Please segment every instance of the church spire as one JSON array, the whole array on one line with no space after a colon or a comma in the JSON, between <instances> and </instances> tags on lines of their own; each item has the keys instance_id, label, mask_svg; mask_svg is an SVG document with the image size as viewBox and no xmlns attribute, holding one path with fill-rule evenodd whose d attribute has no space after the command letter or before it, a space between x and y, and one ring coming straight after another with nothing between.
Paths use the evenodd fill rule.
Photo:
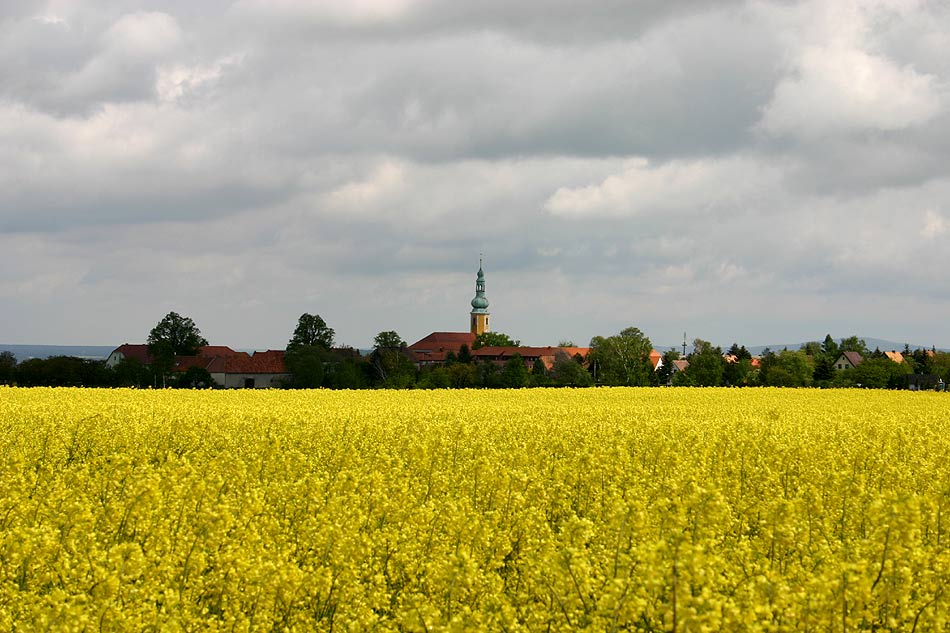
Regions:
<instances>
[{"instance_id":1,"label":"church spire","mask_svg":"<svg viewBox=\"0 0 950 633\"><path fill-rule=\"evenodd\" d=\"M483 270L482 258L480 256L479 267L476 280L476 293L471 302L472 309L471 313L471 332L477 336L489 330L489 314L488 309L489 303L485 295L485 278Z\"/></svg>"}]
</instances>

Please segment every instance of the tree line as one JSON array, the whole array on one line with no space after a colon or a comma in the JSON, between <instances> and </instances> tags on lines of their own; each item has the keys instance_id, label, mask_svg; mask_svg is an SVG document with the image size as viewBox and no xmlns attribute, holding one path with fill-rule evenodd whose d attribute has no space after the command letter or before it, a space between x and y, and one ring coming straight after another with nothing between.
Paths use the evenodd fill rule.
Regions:
<instances>
[{"instance_id":1,"label":"tree line","mask_svg":"<svg viewBox=\"0 0 950 633\"><path fill-rule=\"evenodd\" d=\"M502 367L493 362L477 362L472 352L486 346L519 346L520 342L503 333L487 332L476 337L471 349L463 344L457 353L449 352L444 362L436 366L419 368L412 359L407 344L396 331L382 331L375 336L372 352L367 356L362 356L350 347L335 347L335 333L319 315L303 314L286 348L285 362L291 376L288 386L298 388L327 388L348 389L371 388L517 388L533 386L588 386L594 383L583 365L585 359L571 357L562 351L557 355L550 371L539 358L530 368L519 354L514 354Z\"/></svg>"},{"instance_id":2,"label":"tree line","mask_svg":"<svg viewBox=\"0 0 950 633\"><path fill-rule=\"evenodd\" d=\"M691 353L682 355L675 349L665 352L656 370L650 356L654 348L649 338L636 327L626 328L614 335L593 337L586 358L558 350L550 368L539 358L529 365L516 353L502 364L477 358L472 352L484 346L520 346L520 342L501 332L487 332L477 337L471 349L464 344L457 353L449 352L443 363L419 368L413 360L406 343L396 331L383 331L375 336L372 352L365 356L350 347L336 345L335 332L320 315L305 313L300 318L286 347L284 359L289 375L285 388L361 389L366 388L495 388L619 386L736 386L906 388L912 381L931 389L936 383L950 381L950 353L904 348L902 363L896 363L879 350L869 351L864 341L854 336L836 341L829 335L822 341L808 342L797 350L766 351L755 360L745 346L734 344L725 351L703 339L694 339ZM183 372L172 371L177 356L193 356L208 343L192 319L170 312L148 333L147 342L151 362L147 365L129 357L110 368L102 361L62 356L45 359L30 359L18 363L10 352L0 353L0 383L27 386L167 387L196 388L216 386L208 370L196 365ZM842 372L833 366L843 352L857 352L864 360L857 367ZM558 347L575 347L571 341L561 341Z\"/></svg>"}]
</instances>

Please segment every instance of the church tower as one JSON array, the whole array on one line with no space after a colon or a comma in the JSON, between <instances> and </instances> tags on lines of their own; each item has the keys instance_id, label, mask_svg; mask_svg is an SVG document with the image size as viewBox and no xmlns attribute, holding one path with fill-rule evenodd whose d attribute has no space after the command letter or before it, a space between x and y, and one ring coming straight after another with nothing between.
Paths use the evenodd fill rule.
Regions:
<instances>
[{"instance_id":1,"label":"church tower","mask_svg":"<svg viewBox=\"0 0 950 633\"><path fill-rule=\"evenodd\" d=\"M489 331L489 313L487 309L490 304L485 296L485 280L482 268L482 262L480 257L480 266L477 274L476 285L476 294L471 303L472 307L471 316L471 333L477 336L485 332Z\"/></svg>"}]
</instances>

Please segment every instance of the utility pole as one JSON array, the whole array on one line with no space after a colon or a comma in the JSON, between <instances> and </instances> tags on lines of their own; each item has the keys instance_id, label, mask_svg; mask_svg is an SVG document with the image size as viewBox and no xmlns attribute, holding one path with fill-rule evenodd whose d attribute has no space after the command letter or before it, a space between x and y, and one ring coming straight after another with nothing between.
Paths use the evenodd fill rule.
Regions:
<instances>
[{"instance_id":1,"label":"utility pole","mask_svg":"<svg viewBox=\"0 0 950 633\"><path fill-rule=\"evenodd\" d=\"M685 331L684 331L682 347L683 348L683 352L682 354L685 359L686 354L687 344L687 336Z\"/></svg>"}]
</instances>

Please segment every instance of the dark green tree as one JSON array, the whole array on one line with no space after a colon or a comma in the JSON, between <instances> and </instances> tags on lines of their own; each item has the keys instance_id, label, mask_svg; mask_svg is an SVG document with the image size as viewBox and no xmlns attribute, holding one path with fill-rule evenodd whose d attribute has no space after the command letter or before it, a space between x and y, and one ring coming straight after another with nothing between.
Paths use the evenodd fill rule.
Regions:
<instances>
[{"instance_id":1,"label":"dark green tree","mask_svg":"<svg viewBox=\"0 0 950 633\"><path fill-rule=\"evenodd\" d=\"M777 366L773 368L768 378L770 386L801 387L808 387L811 383L814 369L809 361L809 357L802 350L796 351L784 350L778 355Z\"/></svg>"},{"instance_id":2,"label":"dark green tree","mask_svg":"<svg viewBox=\"0 0 950 633\"><path fill-rule=\"evenodd\" d=\"M127 357L122 359L112 370L112 385L119 387L136 387L140 388L147 387L151 384L152 376L149 370L136 359Z\"/></svg>"},{"instance_id":3,"label":"dark green tree","mask_svg":"<svg viewBox=\"0 0 950 633\"><path fill-rule=\"evenodd\" d=\"M197 354L202 346L208 345L208 341L203 337L192 319L188 317L184 317L173 311L168 313L150 332L147 339L149 353L152 358L152 368L155 375L157 386L166 387L166 377L174 366L175 356L192 356Z\"/></svg>"},{"instance_id":4,"label":"dark green tree","mask_svg":"<svg viewBox=\"0 0 950 633\"><path fill-rule=\"evenodd\" d=\"M287 350L285 354L285 364L291 375L291 386L298 388L313 389L323 386L326 365L330 359L330 352L321 345L299 345Z\"/></svg>"},{"instance_id":5,"label":"dark green tree","mask_svg":"<svg viewBox=\"0 0 950 633\"><path fill-rule=\"evenodd\" d=\"M824 356L832 358L831 362L833 363L840 355L841 350L839 346L828 333L822 343L822 352Z\"/></svg>"},{"instance_id":6,"label":"dark green tree","mask_svg":"<svg viewBox=\"0 0 950 633\"><path fill-rule=\"evenodd\" d=\"M920 374L934 374L934 364L935 352L929 350L917 349L912 352L914 372Z\"/></svg>"},{"instance_id":7,"label":"dark green tree","mask_svg":"<svg viewBox=\"0 0 950 633\"><path fill-rule=\"evenodd\" d=\"M15 355L9 351L0 352L0 384L10 384L14 382L16 372L17 362Z\"/></svg>"},{"instance_id":8,"label":"dark green tree","mask_svg":"<svg viewBox=\"0 0 950 633\"><path fill-rule=\"evenodd\" d=\"M406 344L395 331L387 331L378 333L374 339L374 350L370 358L370 362L375 371L378 384L390 388L405 388L410 386L414 383L416 370L415 365L409 357Z\"/></svg>"},{"instance_id":9,"label":"dark green tree","mask_svg":"<svg viewBox=\"0 0 950 633\"><path fill-rule=\"evenodd\" d=\"M692 383L696 386L721 386L724 369L724 361L721 348L713 346L710 342L699 339L693 341L694 350L689 359L689 366L686 370Z\"/></svg>"},{"instance_id":10,"label":"dark green tree","mask_svg":"<svg viewBox=\"0 0 950 633\"><path fill-rule=\"evenodd\" d=\"M931 373L939 375L942 380L947 384L950 384L950 353L939 351L932 351L932 355L930 363Z\"/></svg>"},{"instance_id":11,"label":"dark green tree","mask_svg":"<svg viewBox=\"0 0 950 633\"><path fill-rule=\"evenodd\" d=\"M384 331L377 334L374 338L374 349L384 349L397 350L408 346L396 331Z\"/></svg>"},{"instance_id":12,"label":"dark green tree","mask_svg":"<svg viewBox=\"0 0 950 633\"><path fill-rule=\"evenodd\" d=\"M530 386L535 387L542 387L547 386L551 382L548 376L548 372L543 360L539 357L533 362L529 382Z\"/></svg>"},{"instance_id":13,"label":"dark green tree","mask_svg":"<svg viewBox=\"0 0 950 633\"><path fill-rule=\"evenodd\" d=\"M820 387L825 387L829 386L835 375L835 369L834 364L837 357L833 357L823 353L814 357L813 385Z\"/></svg>"},{"instance_id":14,"label":"dark green tree","mask_svg":"<svg viewBox=\"0 0 950 633\"><path fill-rule=\"evenodd\" d=\"M876 358L868 358L854 368L842 373L847 373L854 384L865 388L882 389L887 387L891 374L891 366L895 364L885 357L878 357Z\"/></svg>"},{"instance_id":15,"label":"dark green tree","mask_svg":"<svg viewBox=\"0 0 950 633\"><path fill-rule=\"evenodd\" d=\"M812 341L804 343L800 346L800 351L802 351L808 356L815 356L822 353L822 344L817 341Z\"/></svg>"},{"instance_id":16,"label":"dark green tree","mask_svg":"<svg viewBox=\"0 0 950 633\"><path fill-rule=\"evenodd\" d=\"M504 367L501 374L501 383L506 388L522 388L528 385L529 375L528 369L521 355L516 353L509 358Z\"/></svg>"},{"instance_id":17,"label":"dark green tree","mask_svg":"<svg viewBox=\"0 0 950 633\"><path fill-rule=\"evenodd\" d=\"M555 353L554 362L550 374L550 380L555 386L570 387L587 387L593 385L593 378L590 374L577 359L572 357L562 350L557 350Z\"/></svg>"},{"instance_id":18,"label":"dark green tree","mask_svg":"<svg viewBox=\"0 0 950 633\"><path fill-rule=\"evenodd\" d=\"M660 386L670 385L674 368L673 361L680 359L680 353L674 349L670 349L663 353L660 365L654 373L656 374L656 383Z\"/></svg>"},{"instance_id":19,"label":"dark green tree","mask_svg":"<svg viewBox=\"0 0 950 633\"><path fill-rule=\"evenodd\" d=\"M329 327L321 316L305 313L299 317L297 325L287 346L287 352L299 347L314 346L328 350L333 347L335 333L333 329Z\"/></svg>"},{"instance_id":20,"label":"dark green tree","mask_svg":"<svg viewBox=\"0 0 950 633\"><path fill-rule=\"evenodd\" d=\"M452 387L452 379L449 368L444 367L436 367L425 371L421 373L418 383L418 387L424 389L444 389Z\"/></svg>"},{"instance_id":21,"label":"dark green tree","mask_svg":"<svg viewBox=\"0 0 950 633\"><path fill-rule=\"evenodd\" d=\"M866 357L870 354L865 341L855 336L851 336L846 338L842 338L839 345L838 354L847 351L857 352L864 357Z\"/></svg>"},{"instance_id":22,"label":"dark green tree","mask_svg":"<svg viewBox=\"0 0 950 633\"><path fill-rule=\"evenodd\" d=\"M494 362L488 361L484 361L476 364L475 366L477 374L476 385L483 388L498 388L502 386L500 372L498 367Z\"/></svg>"},{"instance_id":23,"label":"dark green tree","mask_svg":"<svg viewBox=\"0 0 950 633\"><path fill-rule=\"evenodd\" d=\"M727 352L727 354L734 356L739 360L745 359L747 360L751 360L752 356L745 346L740 346L734 342Z\"/></svg>"},{"instance_id":24,"label":"dark green tree","mask_svg":"<svg viewBox=\"0 0 950 633\"><path fill-rule=\"evenodd\" d=\"M516 347L520 346L520 341L511 339L507 334L499 332L485 332L476 336L472 348L474 351L483 347Z\"/></svg>"},{"instance_id":25,"label":"dark green tree","mask_svg":"<svg viewBox=\"0 0 950 633\"><path fill-rule=\"evenodd\" d=\"M740 358L733 362L726 362L723 367L723 375L722 380L724 385L740 387L749 385L749 377L752 371L752 364L750 358Z\"/></svg>"},{"instance_id":26,"label":"dark green tree","mask_svg":"<svg viewBox=\"0 0 950 633\"><path fill-rule=\"evenodd\" d=\"M366 375L369 369L369 363L362 358L357 350L349 347L342 347L330 350L327 361L324 365L324 371L323 386L333 389L355 389L364 388L367 383Z\"/></svg>"},{"instance_id":27,"label":"dark green tree","mask_svg":"<svg viewBox=\"0 0 950 633\"><path fill-rule=\"evenodd\" d=\"M149 350L153 357L163 353L170 353L172 357L179 355L196 355L201 347L208 345L208 341L203 337L192 319L188 317L184 317L175 312L169 312L150 332L147 339Z\"/></svg>"},{"instance_id":28,"label":"dark green tree","mask_svg":"<svg viewBox=\"0 0 950 633\"><path fill-rule=\"evenodd\" d=\"M478 368L474 365L470 363L459 363L446 367L450 380L450 386L453 388L474 388L478 383Z\"/></svg>"},{"instance_id":29,"label":"dark green tree","mask_svg":"<svg viewBox=\"0 0 950 633\"><path fill-rule=\"evenodd\" d=\"M21 386L55 386L100 387L111 386L112 380L112 374L107 370L103 361L86 359L69 356L56 356L45 359L29 359L17 365L16 382Z\"/></svg>"},{"instance_id":30,"label":"dark green tree","mask_svg":"<svg viewBox=\"0 0 950 633\"><path fill-rule=\"evenodd\" d=\"M181 389L202 389L214 387L215 383L209 371L202 367L192 366L178 376L175 381L174 387Z\"/></svg>"},{"instance_id":31,"label":"dark green tree","mask_svg":"<svg viewBox=\"0 0 950 633\"><path fill-rule=\"evenodd\" d=\"M464 364L471 364L473 360L473 357L469 348L467 344L462 344L459 350L457 357L457 362Z\"/></svg>"}]
</instances>

